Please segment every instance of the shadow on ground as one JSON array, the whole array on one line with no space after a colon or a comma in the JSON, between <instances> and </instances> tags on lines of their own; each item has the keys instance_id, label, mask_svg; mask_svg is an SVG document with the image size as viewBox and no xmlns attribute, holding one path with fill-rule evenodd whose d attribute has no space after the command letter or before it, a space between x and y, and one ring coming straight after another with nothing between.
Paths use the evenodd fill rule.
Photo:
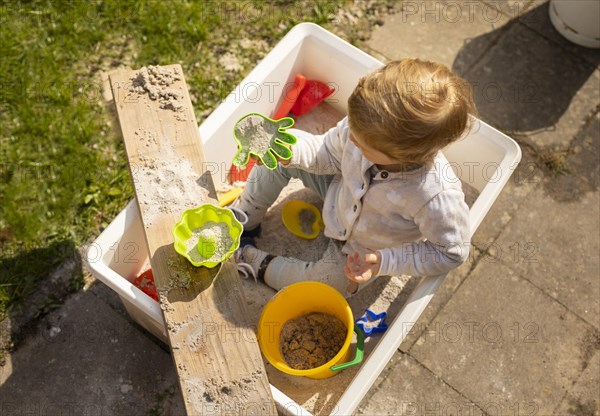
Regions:
<instances>
[{"instance_id":1,"label":"shadow on ground","mask_svg":"<svg viewBox=\"0 0 600 416\"><path fill-rule=\"evenodd\" d=\"M470 40L457 54L452 69L467 80L473 87L476 103L480 117L508 134L526 134L553 129L570 104L573 98L592 74L600 62L600 51L577 46L562 38L551 24L548 15L548 3L544 3L498 29ZM472 67L465 68L461 62L476 62ZM498 31L505 32L499 36Z\"/></svg>"},{"instance_id":2,"label":"shadow on ground","mask_svg":"<svg viewBox=\"0 0 600 416\"><path fill-rule=\"evenodd\" d=\"M542 182L547 194L557 201L566 202L578 200L583 194L598 190L599 176L600 144L597 139L599 130L597 89L590 80L600 64L600 50L581 47L566 40L552 26L548 14L548 3L544 3L496 30L472 39L457 54L452 69L468 81L472 86L479 117L505 133L517 139L524 152L530 152L544 173ZM578 100L586 104L573 104L579 94L585 97ZM476 62L467 68L463 62ZM596 102L595 109L589 102ZM577 127L578 120L584 121Z\"/></svg>"},{"instance_id":3,"label":"shadow on ground","mask_svg":"<svg viewBox=\"0 0 600 416\"><path fill-rule=\"evenodd\" d=\"M52 243L45 247L22 252L12 257L1 259L0 264L0 285L4 286L4 294L9 303L7 317L0 324L2 338L0 346L4 348L10 344L17 345L24 338L28 328L34 320L39 319L51 311L60 307L64 299L68 294L80 289L83 285L82 260L74 242L67 240Z\"/></svg>"},{"instance_id":4,"label":"shadow on ground","mask_svg":"<svg viewBox=\"0 0 600 416\"><path fill-rule=\"evenodd\" d=\"M58 309L37 320L35 326L30 326L26 337L17 350L12 352L0 372L0 414L77 414L86 415L115 414L139 415L146 414L184 414L177 378L171 356L158 341L130 320L124 313L119 300L115 293L97 281L90 289L73 295Z\"/></svg>"}]
</instances>

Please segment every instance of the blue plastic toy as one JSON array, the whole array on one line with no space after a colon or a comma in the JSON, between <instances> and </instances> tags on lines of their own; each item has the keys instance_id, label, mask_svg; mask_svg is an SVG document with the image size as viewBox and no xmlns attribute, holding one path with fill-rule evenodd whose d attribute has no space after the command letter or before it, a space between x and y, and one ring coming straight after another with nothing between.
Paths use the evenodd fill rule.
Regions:
<instances>
[{"instance_id":1,"label":"blue plastic toy","mask_svg":"<svg viewBox=\"0 0 600 416\"><path fill-rule=\"evenodd\" d=\"M364 315L355 321L356 325L361 328L365 335L365 336L369 336L375 333L384 332L389 326L385 323L385 319L388 313L384 312L378 314L366 308ZM366 325L367 323L379 321L379 323L375 326Z\"/></svg>"}]
</instances>

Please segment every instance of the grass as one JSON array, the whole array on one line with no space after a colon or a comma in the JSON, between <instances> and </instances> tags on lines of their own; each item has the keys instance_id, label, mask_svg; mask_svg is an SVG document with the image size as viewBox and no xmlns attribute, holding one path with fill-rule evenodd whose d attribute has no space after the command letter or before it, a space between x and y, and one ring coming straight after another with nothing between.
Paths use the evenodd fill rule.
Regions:
<instances>
[{"instance_id":1,"label":"grass","mask_svg":"<svg viewBox=\"0 0 600 416\"><path fill-rule=\"evenodd\" d=\"M544 164L552 173L561 175L569 173L567 161L567 157L571 150L568 149L566 150L546 151L539 154L541 159Z\"/></svg>"},{"instance_id":2,"label":"grass","mask_svg":"<svg viewBox=\"0 0 600 416\"><path fill-rule=\"evenodd\" d=\"M1 1L0 7L0 318L38 285L52 268L70 256L77 255L77 249L88 242L104 228L134 195L120 137L110 126L111 115L102 100L101 73L124 64L136 68L146 65L178 63L182 64L199 123L292 26L301 21L328 23L341 1L294 2L278 1L267 3L171 0L167 1ZM242 71L225 71L217 59L228 50L234 54L242 67ZM241 39L251 40L255 46L249 48L239 44Z\"/></svg>"}]
</instances>

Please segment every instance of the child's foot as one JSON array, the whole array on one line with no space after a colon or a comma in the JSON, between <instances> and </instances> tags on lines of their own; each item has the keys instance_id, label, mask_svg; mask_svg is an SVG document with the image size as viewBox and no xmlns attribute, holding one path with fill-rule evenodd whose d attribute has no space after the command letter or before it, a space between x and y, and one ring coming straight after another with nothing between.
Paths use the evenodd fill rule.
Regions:
<instances>
[{"instance_id":1,"label":"child's foot","mask_svg":"<svg viewBox=\"0 0 600 416\"><path fill-rule=\"evenodd\" d=\"M260 222L251 226L248 224L249 218L248 214L240 208L233 205L229 206L229 207L238 221L239 221L243 224L243 228L242 237L248 237L254 239L259 237L261 232L261 226Z\"/></svg>"},{"instance_id":2,"label":"child's foot","mask_svg":"<svg viewBox=\"0 0 600 416\"><path fill-rule=\"evenodd\" d=\"M259 237L260 237L261 231L261 225L259 224L254 228L249 230L244 227L244 229L242 233L242 238L248 238L255 239Z\"/></svg>"},{"instance_id":3,"label":"child's foot","mask_svg":"<svg viewBox=\"0 0 600 416\"><path fill-rule=\"evenodd\" d=\"M243 245L235 252L235 259L240 276L246 279L252 276L255 281L260 281L264 282L264 275L267 267L274 256L255 247L251 241L247 239Z\"/></svg>"},{"instance_id":4,"label":"child's foot","mask_svg":"<svg viewBox=\"0 0 600 416\"><path fill-rule=\"evenodd\" d=\"M260 225L267 210L267 208L263 208L257 207L248 202L242 202L242 196L232 203L229 207L234 213L238 220L244 224L245 232L249 233L256 230L260 234Z\"/></svg>"}]
</instances>

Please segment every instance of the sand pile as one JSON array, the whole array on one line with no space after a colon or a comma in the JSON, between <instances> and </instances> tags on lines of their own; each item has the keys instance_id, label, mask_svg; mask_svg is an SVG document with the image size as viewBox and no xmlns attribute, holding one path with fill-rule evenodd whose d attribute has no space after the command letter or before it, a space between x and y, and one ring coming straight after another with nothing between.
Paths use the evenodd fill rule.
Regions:
<instances>
[{"instance_id":1,"label":"sand pile","mask_svg":"<svg viewBox=\"0 0 600 416\"><path fill-rule=\"evenodd\" d=\"M314 223L317 218L314 212L308 209L302 209L298 215L301 227L302 232L309 235L313 233L313 229L312 227Z\"/></svg>"},{"instance_id":2,"label":"sand pile","mask_svg":"<svg viewBox=\"0 0 600 416\"><path fill-rule=\"evenodd\" d=\"M161 109L166 109L178 113L176 118L181 121L185 121L186 119L183 113L185 107L183 102L184 96L180 90L171 87L172 84L182 79L182 75L174 68L170 68L155 66L150 66L146 67L142 67L132 79L132 83L129 89L129 93L134 93L140 95L147 95L152 101L158 101Z\"/></svg>"},{"instance_id":3,"label":"sand pile","mask_svg":"<svg viewBox=\"0 0 600 416\"><path fill-rule=\"evenodd\" d=\"M277 128L276 124L272 123L260 116L256 115L249 115L238 122L235 127L235 134L240 144L246 151L260 155L265 154L271 145L271 140L277 132Z\"/></svg>"},{"instance_id":4,"label":"sand pile","mask_svg":"<svg viewBox=\"0 0 600 416\"><path fill-rule=\"evenodd\" d=\"M339 319L331 315L323 313L312 313L288 321L283 325L280 337L280 344L281 352L287 364L292 368L300 370L305 370L318 367L333 359L343 346L346 336L346 327Z\"/></svg>"},{"instance_id":5,"label":"sand pile","mask_svg":"<svg viewBox=\"0 0 600 416\"><path fill-rule=\"evenodd\" d=\"M211 221L204 224L200 227L195 228L192 232L192 236L186 241L186 252L194 262L202 262L206 261L213 262L220 262L232 246L233 241L230 235L228 225L224 223L214 222ZM201 244L201 250L204 254L203 256L197 249L198 244Z\"/></svg>"}]
</instances>

